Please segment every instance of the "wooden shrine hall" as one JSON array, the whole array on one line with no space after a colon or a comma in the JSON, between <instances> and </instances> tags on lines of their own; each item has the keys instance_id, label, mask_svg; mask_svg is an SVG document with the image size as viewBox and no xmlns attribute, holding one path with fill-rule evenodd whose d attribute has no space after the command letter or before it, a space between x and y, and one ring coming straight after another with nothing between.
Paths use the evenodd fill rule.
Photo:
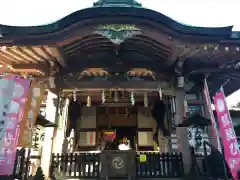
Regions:
<instances>
[{"instance_id":1,"label":"wooden shrine hall","mask_svg":"<svg viewBox=\"0 0 240 180\"><path fill-rule=\"evenodd\" d=\"M240 88L239 78L240 46L240 33L232 31L232 26L215 28L194 27L181 24L158 12L145 8L139 3L134 0L99 0L92 7L75 12L51 24L32 27L19 27L0 25L0 64L2 73L18 74L24 78L32 77L45 83L47 88L59 96L56 105L60 108L56 116L56 123L65 138L69 137L73 129L75 133L74 142L71 150L65 148L64 153L87 152L99 150L103 139L104 130L116 129L116 137L120 142L124 137L131 141L132 151L156 151L155 140L159 142L157 150L161 153L175 153L182 152L184 171L189 172L191 167L189 146L185 128L177 127L184 119L193 114L197 113L209 118L208 109L203 91L205 78L212 97L223 84L226 96ZM67 98L69 99L69 104L75 104L72 109L68 111L68 117L65 122L59 116ZM211 129L207 127L203 132L205 140L214 145L215 143ZM159 107L157 114L163 114L155 118L152 112L158 99L164 103L164 108ZM161 131L157 136L157 140L153 137L159 127ZM60 143L57 147L62 146L63 142L55 140L55 144ZM177 172L173 172L172 176L177 176ZM203 152L203 147L199 151Z\"/></svg>"}]
</instances>

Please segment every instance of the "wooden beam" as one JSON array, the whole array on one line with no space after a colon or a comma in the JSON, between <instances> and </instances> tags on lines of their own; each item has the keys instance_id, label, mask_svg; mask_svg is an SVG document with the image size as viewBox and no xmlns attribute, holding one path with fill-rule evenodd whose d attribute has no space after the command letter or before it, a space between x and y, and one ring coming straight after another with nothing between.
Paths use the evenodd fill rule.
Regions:
<instances>
[{"instance_id":1,"label":"wooden beam","mask_svg":"<svg viewBox=\"0 0 240 180\"><path fill-rule=\"evenodd\" d=\"M234 68L230 67L232 68L207 68L194 70L188 73L188 75L195 75L200 74L219 73L223 74L224 72L224 74L235 73L239 73L240 69L240 68Z\"/></svg>"},{"instance_id":2,"label":"wooden beam","mask_svg":"<svg viewBox=\"0 0 240 180\"><path fill-rule=\"evenodd\" d=\"M49 71L49 67L45 64L12 64L11 67L16 70L19 71L30 71L28 72L35 71L40 71L44 73L50 72Z\"/></svg>"},{"instance_id":3,"label":"wooden beam","mask_svg":"<svg viewBox=\"0 0 240 180\"><path fill-rule=\"evenodd\" d=\"M91 96L91 102L94 103L101 103L102 101L101 96ZM119 97L119 101L118 99L117 103L129 103L130 105L130 97L127 97L123 98ZM144 96L134 96L135 103L136 102L142 102L143 104L144 100ZM77 96L77 99L81 101L82 102L87 102L87 96ZM157 96L148 96L148 102L150 103L155 101ZM112 97L112 99L106 98L106 102L104 103L116 103Z\"/></svg>"},{"instance_id":4,"label":"wooden beam","mask_svg":"<svg viewBox=\"0 0 240 180\"><path fill-rule=\"evenodd\" d=\"M163 81L137 81L131 80L133 81L109 81L102 80L98 81L82 81L78 82L76 81L72 82L66 81L63 82L62 87L64 89L81 89L79 90L85 89L89 89L87 90L94 89L119 89L132 91L137 89L149 91L153 90L157 90L160 88L165 88L169 89L171 88L171 84L169 82Z\"/></svg>"},{"instance_id":5,"label":"wooden beam","mask_svg":"<svg viewBox=\"0 0 240 180\"><path fill-rule=\"evenodd\" d=\"M78 97L86 97L90 95L90 96L98 98L99 97L101 97L102 91L85 90L86 91L77 91L76 94ZM145 93L145 91L134 91L134 96L137 97L143 97ZM158 92L156 91L150 91L147 93L148 97L152 97L152 96L154 97L158 95ZM110 92L109 90L105 90L105 96L110 96ZM126 91L124 91L124 95L122 96L126 97L129 97L130 93L129 95ZM69 91L63 91L67 94L72 94L73 90ZM120 98L122 95L120 91L119 96ZM113 94L112 95L113 97Z\"/></svg>"},{"instance_id":6,"label":"wooden beam","mask_svg":"<svg viewBox=\"0 0 240 180\"><path fill-rule=\"evenodd\" d=\"M112 59L110 60L106 59L102 60L102 59L93 60L89 61L90 60L86 58L84 59L74 59L70 65L69 64L68 72L80 72L78 71L82 69L93 68L109 68L114 70L117 71L121 70L122 71L129 70L135 68L142 68L149 69L155 72L165 72L168 70L169 73L169 68L164 64L165 62L148 61L146 60L143 62L139 63L135 61L121 60L122 64L116 64L116 61Z\"/></svg>"},{"instance_id":7,"label":"wooden beam","mask_svg":"<svg viewBox=\"0 0 240 180\"><path fill-rule=\"evenodd\" d=\"M56 47L48 47L48 49L53 53L51 54L55 57L58 62L62 67L66 67L66 63L62 54L58 48Z\"/></svg>"},{"instance_id":8,"label":"wooden beam","mask_svg":"<svg viewBox=\"0 0 240 180\"><path fill-rule=\"evenodd\" d=\"M39 64L12 64L12 66L11 64L12 68L17 69L37 69L43 67L43 65Z\"/></svg>"}]
</instances>

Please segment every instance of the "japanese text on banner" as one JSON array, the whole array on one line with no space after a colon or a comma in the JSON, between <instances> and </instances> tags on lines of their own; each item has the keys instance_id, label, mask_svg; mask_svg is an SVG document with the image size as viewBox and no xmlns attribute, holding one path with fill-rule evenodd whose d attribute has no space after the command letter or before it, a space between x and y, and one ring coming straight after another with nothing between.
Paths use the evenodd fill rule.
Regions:
<instances>
[{"instance_id":1,"label":"japanese text on banner","mask_svg":"<svg viewBox=\"0 0 240 180\"><path fill-rule=\"evenodd\" d=\"M235 180L239 179L238 178L238 171L240 167L240 155L239 148L237 140L231 119L229 113L225 99L225 95L222 89L214 96L214 103L216 111L219 126L219 130L222 138L222 142L224 147L224 153L225 159L228 165Z\"/></svg>"},{"instance_id":2,"label":"japanese text on banner","mask_svg":"<svg viewBox=\"0 0 240 180\"><path fill-rule=\"evenodd\" d=\"M27 98L24 114L23 118L20 124L20 134L18 144L18 146L23 147L30 147L32 144L32 130L36 120L39 110L44 94L44 85L36 82L32 80Z\"/></svg>"}]
</instances>

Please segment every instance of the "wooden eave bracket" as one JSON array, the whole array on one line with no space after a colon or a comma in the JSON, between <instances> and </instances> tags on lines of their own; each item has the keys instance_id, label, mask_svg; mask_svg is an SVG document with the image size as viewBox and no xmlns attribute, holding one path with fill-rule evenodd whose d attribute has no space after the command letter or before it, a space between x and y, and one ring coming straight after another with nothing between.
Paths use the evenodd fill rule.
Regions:
<instances>
[{"instance_id":1,"label":"wooden eave bracket","mask_svg":"<svg viewBox=\"0 0 240 180\"><path fill-rule=\"evenodd\" d=\"M57 61L62 67L66 67L66 63L64 58L62 54L58 48L56 47L49 47L49 50L53 53L51 54L55 57Z\"/></svg>"}]
</instances>

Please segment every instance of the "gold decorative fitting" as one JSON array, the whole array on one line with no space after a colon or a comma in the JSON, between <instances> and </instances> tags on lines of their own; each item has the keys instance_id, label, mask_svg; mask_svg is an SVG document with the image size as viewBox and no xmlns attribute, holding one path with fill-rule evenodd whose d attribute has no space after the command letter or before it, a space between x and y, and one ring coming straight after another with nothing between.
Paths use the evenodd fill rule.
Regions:
<instances>
[{"instance_id":1,"label":"gold decorative fitting","mask_svg":"<svg viewBox=\"0 0 240 180\"><path fill-rule=\"evenodd\" d=\"M138 76L142 77L146 76L144 77L148 76L153 77L151 78L155 79L155 76L153 71L143 68L133 68L135 69L131 69L131 70L127 72L127 75L132 76Z\"/></svg>"},{"instance_id":2,"label":"gold decorative fitting","mask_svg":"<svg viewBox=\"0 0 240 180\"><path fill-rule=\"evenodd\" d=\"M110 30L119 32L122 31L139 31L140 29L135 26L137 25L132 24L134 25L130 24L107 24L103 25L99 25L97 29L102 30Z\"/></svg>"},{"instance_id":3,"label":"gold decorative fitting","mask_svg":"<svg viewBox=\"0 0 240 180\"><path fill-rule=\"evenodd\" d=\"M87 68L89 69L84 69L86 70L82 71L78 79L80 79L84 76L110 76L110 74L108 72L101 68Z\"/></svg>"},{"instance_id":4,"label":"gold decorative fitting","mask_svg":"<svg viewBox=\"0 0 240 180\"><path fill-rule=\"evenodd\" d=\"M200 46L200 48L204 48L205 50L210 49L217 47L219 47L219 45L217 44L204 44Z\"/></svg>"}]
</instances>

